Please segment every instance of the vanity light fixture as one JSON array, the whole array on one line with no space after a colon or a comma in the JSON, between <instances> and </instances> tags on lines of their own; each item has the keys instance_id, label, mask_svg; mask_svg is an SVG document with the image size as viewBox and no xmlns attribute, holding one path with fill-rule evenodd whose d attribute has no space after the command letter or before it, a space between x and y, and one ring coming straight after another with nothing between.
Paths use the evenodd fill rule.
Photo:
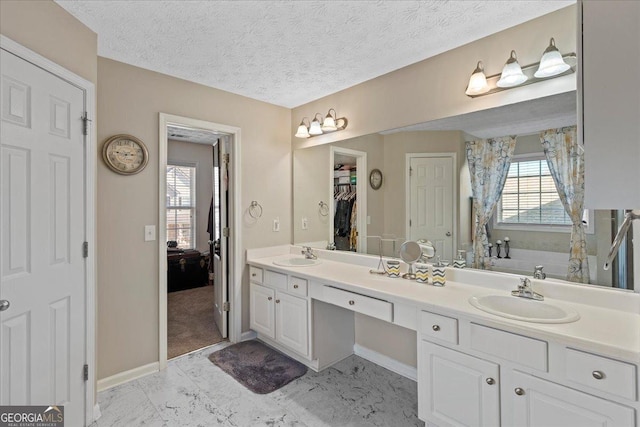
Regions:
<instances>
[{"instance_id":1,"label":"vanity light fixture","mask_svg":"<svg viewBox=\"0 0 640 427\"><path fill-rule=\"evenodd\" d=\"M515 50L512 50L510 56L505 65L502 72L500 80L495 84L499 87L504 88L508 88L518 86L525 82L528 78L523 72L521 67L518 62Z\"/></svg>"},{"instance_id":2,"label":"vanity light fixture","mask_svg":"<svg viewBox=\"0 0 640 427\"><path fill-rule=\"evenodd\" d=\"M345 117L338 118L335 109L330 108L324 120L322 114L316 113L313 120L310 123L307 117L303 118L299 126L295 136L299 138L307 138L345 129L347 127L348 121Z\"/></svg>"},{"instance_id":3,"label":"vanity light fixture","mask_svg":"<svg viewBox=\"0 0 640 427\"><path fill-rule=\"evenodd\" d=\"M560 52L556 47L554 38L552 37L549 45L544 52L537 70L534 75L537 78L546 78L558 75L563 73L569 69L570 65L565 62Z\"/></svg>"},{"instance_id":4,"label":"vanity light fixture","mask_svg":"<svg viewBox=\"0 0 640 427\"><path fill-rule=\"evenodd\" d=\"M305 124L305 120L309 123L308 117L304 117L301 122L295 135L296 137L301 138L308 138L310 137L308 125Z\"/></svg>"},{"instance_id":5,"label":"vanity light fixture","mask_svg":"<svg viewBox=\"0 0 640 427\"><path fill-rule=\"evenodd\" d=\"M502 73L486 76L484 72L484 64L479 61L469 80L465 93L469 97L473 98L539 82L545 80L574 73L577 65L576 53L561 54L555 44L555 39L551 37L549 45L544 52L540 62L520 67L515 50L511 51L509 58L503 68Z\"/></svg>"},{"instance_id":6,"label":"vanity light fixture","mask_svg":"<svg viewBox=\"0 0 640 427\"><path fill-rule=\"evenodd\" d=\"M466 92L465 93L470 96L475 95L480 95L485 93L490 90L486 77L484 73L484 67L482 61L478 61L477 66L470 77Z\"/></svg>"}]
</instances>

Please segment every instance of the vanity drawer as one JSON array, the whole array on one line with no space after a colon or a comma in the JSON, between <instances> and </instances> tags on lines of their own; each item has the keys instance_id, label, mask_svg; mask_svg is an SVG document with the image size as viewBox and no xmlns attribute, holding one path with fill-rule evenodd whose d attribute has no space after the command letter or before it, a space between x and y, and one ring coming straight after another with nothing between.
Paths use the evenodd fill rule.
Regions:
<instances>
[{"instance_id":1,"label":"vanity drawer","mask_svg":"<svg viewBox=\"0 0 640 427\"><path fill-rule=\"evenodd\" d=\"M264 274L264 284L271 287L286 291L287 289L287 276L288 275L268 270L266 270Z\"/></svg>"},{"instance_id":2,"label":"vanity drawer","mask_svg":"<svg viewBox=\"0 0 640 427\"><path fill-rule=\"evenodd\" d=\"M457 319L433 313L422 311L420 314L420 331L422 335L440 340L442 340L452 344L458 344L458 323Z\"/></svg>"},{"instance_id":3,"label":"vanity drawer","mask_svg":"<svg viewBox=\"0 0 640 427\"><path fill-rule=\"evenodd\" d=\"M470 345L472 349L507 360L511 361L520 365L530 367L542 371L547 371L548 367L548 347L547 342L488 327L471 323L471 330Z\"/></svg>"},{"instance_id":4,"label":"vanity drawer","mask_svg":"<svg viewBox=\"0 0 640 427\"><path fill-rule=\"evenodd\" d=\"M567 379L589 387L595 389L632 400L636 400L636 367L631 364L568 348L566 350L566 371Z\"/></svg>"},{"instance_id":5,"label":"vanity drawer","mask_svg":"<svg viewBox=\"0 0 640 427\"><path fill-rule=\"evenodd\" d=\"M289 280L288 289L289 292L302 296L307 296L308 283L306 279L302 279L297 277L291 276Z\"/></svg>"},{"instance_id":6,"label":"vanity drawer","mask_svg":"<svg viewBox=\"0 0 640 427\"><path fill-rule=\"evenodd\" d=\"M390 322L392 321L393 304L386 301L327 286L323 288L323 301L373 317L381 319Z\"/></svg>"},{"instance_id":7,"label":"vanity drawer","mask_svg":"<svg viewBox=\"0 0 640 427\"><path fill-rule=\"evenodd\" d=\"M252 266L250 266L250 281L256 283L261 284L263 280L263 270L260 268Z\"/></svg>"}]
</instances>

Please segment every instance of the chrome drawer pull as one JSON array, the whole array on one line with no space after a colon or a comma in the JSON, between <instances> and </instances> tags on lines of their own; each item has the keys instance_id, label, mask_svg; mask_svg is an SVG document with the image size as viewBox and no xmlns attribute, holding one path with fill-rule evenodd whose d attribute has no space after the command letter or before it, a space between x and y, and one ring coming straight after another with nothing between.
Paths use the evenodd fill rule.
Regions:
<instances>
[{"instance_id":1,"label":"chrome drawer pull","mask_svg":"<svg viewBox=\"0 0 640 427\"><path fill-rule=\"evenodd\" d=\"M271 301L273 298L272 297L268 297L268 301Z\"/></svg>"},{"instance_id":2,"label":"chrome drawer pull","mask_svg":"<svg viewBox=\"0 0 640 427\"><path fill-rule=\"evenodd\" d=\"M440 329L441 329L439 325L433 325L432 327L433 331L440 331Z\"/></svg>"},{"instance_id":3,"label":"chrome drawer pull","mask_svg":"<svg viewBox=\"0 0 640 427\"><path fill-rule=\"evenodd\" d=\"M277 298L275 302L277 303L280 303L280 300L278 299Z\"/></svg>"},{"instance_id":4,"label":"chrome drawer pull","mask_svg":"<svg viewBox=\"0 0 640 427\"><path fill-rule=\"evenodd\" d=\"M599 371L594 371L593 370L592 375L596 380L601 380L605 378L605 376L603 372Z\"/></svg>"},{"instance_id":5,"label":"chrome drawer pull","mask_svg":"<svg viewBox=\"0 0 640 427\"><path fill-rule=\"evenodd\" d=\"M521 396L525 394L525 393L524 389L523 389L519 387L518 388L514 388L516 389L514 390L516 395Z\"/></svg>"},{"instance_id":6,"label":"chrome drawer pull","mask_svg":"<svg viewBox=\"0 0 640 427\"><path fill-rule=\"evenodd\" d=\"M495 380L492 378L490 377L486 379L486 383L489 385L493 385L495 384Z\"/></svg>"},{"instance_id":7,"label":"chrome drawer pull","mask_svg":"<svg viewBox=\"0 0 640 427\"><path fill-rule=\"evenodd\" d=\"M293 288L296 289L298 289L299 286L296 284L294 284Z\"/></svg>"},{"instance_id":8,"label":"chrome drawer pull","mask_svg":"<svg viewBox=\"0 0 640 427\"><path fill-rule=\"evenodd\" d=\"M354 305L355 303L355 301L353 300L349 300L349 305Z\"/></svg>"}]
</instances>

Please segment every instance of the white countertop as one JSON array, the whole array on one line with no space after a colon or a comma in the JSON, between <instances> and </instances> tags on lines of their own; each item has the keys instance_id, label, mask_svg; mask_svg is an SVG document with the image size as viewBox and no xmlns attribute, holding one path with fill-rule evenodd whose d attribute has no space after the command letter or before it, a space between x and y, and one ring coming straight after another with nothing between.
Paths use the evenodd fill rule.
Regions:
<instances>
[{"instance_id":1,"label":"white countertop","mask_svg":"<svg viewBox=\"0 0 640 427\"><path fill-rule=\"evenodd\" d=\"M592 286L583 286L550 280L542 281L532 281L534 289L545 296L545 301L573 309L580 314L580 319L572 323L558 324L540 324L509 319L487 313L472 306L468 301L472 295L499 294L510 295L510 290L515 289L518 283L518 276L467 269L461 270L447 268L447 286L437 287L403 279L370 274L369 270L377 265L379 258L364 255L316 250L322 263L314 266L286 267L274 265L273 261L299 255L300 247L282 246L248 251L247 258L250 265L278 271L382 299L444 314L454 315L481 322L486 325L536 338L554 341L576 348L594 352L633 363L640 363L640 294Z\"/></svg>"}]
</instances>

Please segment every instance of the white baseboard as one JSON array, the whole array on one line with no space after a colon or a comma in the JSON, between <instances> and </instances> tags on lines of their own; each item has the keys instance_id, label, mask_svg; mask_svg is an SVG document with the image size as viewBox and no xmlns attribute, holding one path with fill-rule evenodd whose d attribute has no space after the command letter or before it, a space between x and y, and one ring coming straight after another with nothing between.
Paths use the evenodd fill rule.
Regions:
<instances>
[{"instance_id":1,"label":"white baseboard","mask_svg":"<svg viewBox=\"0 0 640 427\"><path fill-rule=\"evenodd\" d=\"M244 332L241 334L241 338L240 341L246 341L250 340L255 339L257 338L257 334L255 331L251 330Z\"/></svg>"},{"instance_id":2,"label":"white baseboard","mask_svg":"<svg viewBox=\"0 0 640 427\"><path fill-rule=\"evenodd\" d=\"M154 362L126 371L122 372L106 378L98 380L97 385L97 391L100 392L130 381L134 380L159 371L159 362Z\"/></svg>"},{"instance_id":3,"label":"white baseboard","mask_svg":"<svg viewBox=\"0 0 640 427\"><path fill-rule=\"evenodd\" d=\"M101 416L101 412L99 404L96 403L94 406L93 411L93 422L97 421Z\"/></svg>"},{"instance_id":4,"label":"white baseboard","mask_svg":"<svg viewBox=\"0 0 640 427\"><path fill-rule=\"evenodd\" d=\"M354 354L398 374L414 381L417 381L417 371L416 367L405 364L397 360L365 347L358 344L354 344Z\"/></svg>"}]
</instances>

